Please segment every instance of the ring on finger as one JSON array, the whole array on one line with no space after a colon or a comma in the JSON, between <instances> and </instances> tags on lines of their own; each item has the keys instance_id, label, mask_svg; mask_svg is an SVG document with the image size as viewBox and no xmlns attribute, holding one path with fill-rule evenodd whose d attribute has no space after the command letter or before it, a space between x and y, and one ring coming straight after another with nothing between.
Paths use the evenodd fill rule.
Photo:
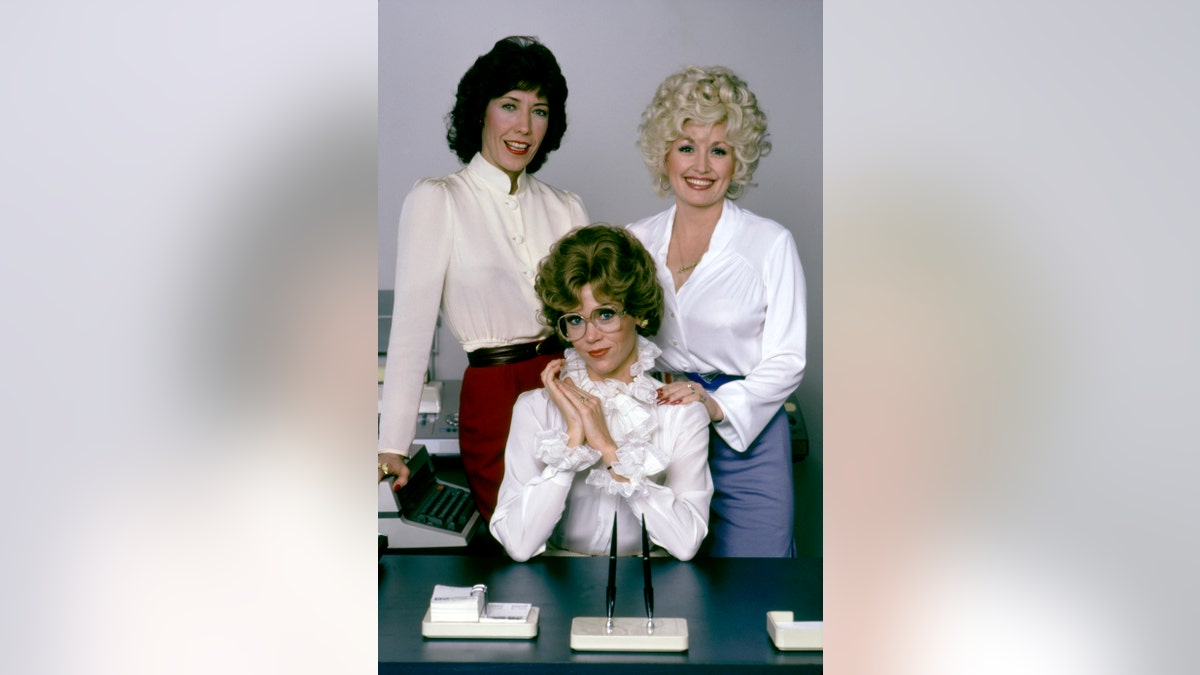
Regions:
<instances>
[{"instance_id":1,"label":"ring on finger","mask_svg":"<svg viewBox=\"0 0 1200 675\"><path fill-rule=\"evenodd\" d=\"M687 386L690 392L695 393L695 390L693 385L689 383Z\"/></svg>"},{"instance_id":2,"label":"ring on finger","mask_svg":"<svg viewBox=\"0 0 1200 675\"><path fill-rule=\"evenodd\" d=\"M700 395L699 401L702 403L706 402L707 398L707 396L703 394Z\"/></svg>"}]
</instances>

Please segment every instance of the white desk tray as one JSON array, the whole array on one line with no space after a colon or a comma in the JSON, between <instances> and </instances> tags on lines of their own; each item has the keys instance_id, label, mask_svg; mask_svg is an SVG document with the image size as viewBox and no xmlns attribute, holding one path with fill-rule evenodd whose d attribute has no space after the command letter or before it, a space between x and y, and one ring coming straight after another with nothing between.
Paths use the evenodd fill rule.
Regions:
<instances>
[{"instance_id":1,"label":"white desk tray","mask_svg":"<svg viewBox=\"0 0 1200 675\"><path fill-rule=\"evenodd\" d=\"M614 651L677 652L688 651L688 634L686 618L654 618L654 632L648 631L646 618L614 617L612 633L606 631L607 618L603 617L575 617L572 622L570 638L570 648L579 651Z\"/></svg>"},{"instance_id":2,"label":"white desk tray","mask_svg":"<svg viewBox=\"0 0 1200 675\"><path fill-rule=\"evenodd\" d=\"M423 619L422 626L422 635L428 638L506 639L528 639L536 637L538 633L539 608L535 606L530 609L529 614L525 621L440 622L432 622L429 609Z\"/></svg>"},{"instance_id":3,"label":"white desk tray","mask_svg":"<svg viewBox=\"0 0 1200 675\"><path fill-rule=\"evenodd\" d=\"M793 621L793 611L767 611L767 630L776 648L783 650L823 650L823 621Z\"/></svg>"}]
</instances>

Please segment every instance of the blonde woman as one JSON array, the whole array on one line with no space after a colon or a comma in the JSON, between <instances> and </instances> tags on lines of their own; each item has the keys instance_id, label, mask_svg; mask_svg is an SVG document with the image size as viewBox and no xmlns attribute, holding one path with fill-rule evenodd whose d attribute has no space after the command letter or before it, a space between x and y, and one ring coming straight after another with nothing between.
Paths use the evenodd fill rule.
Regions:
<instances>
[{"instance_id":1,"label":"blonde woman","mask_svg":"<svg viewBox=\"0 0 1200 675\"><path fill-rule=\"evenodd\" d=\"M663 370L686 373L688 378L665 385L660 404L703 403L711 423L710 463L715 488L707 552L715 557L794 557L794 501L789 430L782 404L800 383L805 367L806 322L804 277L793 236L782 225L738 207L734 202L749 187L761 157L770 152L765 117L748 85L727 68L691 66L664 79L645 111L639 131L639 145L658 196L674 196L674 204L662 213L628 225L654 258L665 294L664 322L655 340L662 352L658 362Z\"/></svg>"}]
</instances>

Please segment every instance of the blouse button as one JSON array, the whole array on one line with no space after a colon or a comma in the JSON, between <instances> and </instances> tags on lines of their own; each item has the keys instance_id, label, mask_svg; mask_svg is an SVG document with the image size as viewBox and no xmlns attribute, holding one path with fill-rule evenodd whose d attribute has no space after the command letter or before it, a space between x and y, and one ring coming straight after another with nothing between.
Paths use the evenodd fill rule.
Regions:
<instances>
[{"instance_id":1,"label":"blouse button","mask_svg":"<svg viewBox=\"0 0 1200 675\"><path fill-rule=\"evenodd\" d=\"M514 200L510 199L505 202L508 207L512 210L516 210L518 207L518 203Z\"/></svg>"},{"instance_id":2,"label":"blouse button","mask_svg":"<svg viewBox=\"0 0 1200 675\"><path fill-rule=\"evenodd\" d=\"M513 239L514 242L519 245L524 243L525 239L522 235L516 235Z\"/></svg>"},{"instance_id":3,"label":"blouse button","mask_svg":"<svg viewBox=\"0 0 1200 675\"><path fill-rule=\"evenodd\" d=\"M671 343L674 346L678 346L678 341L672 338Z\"/></svg>"}]
</instances>

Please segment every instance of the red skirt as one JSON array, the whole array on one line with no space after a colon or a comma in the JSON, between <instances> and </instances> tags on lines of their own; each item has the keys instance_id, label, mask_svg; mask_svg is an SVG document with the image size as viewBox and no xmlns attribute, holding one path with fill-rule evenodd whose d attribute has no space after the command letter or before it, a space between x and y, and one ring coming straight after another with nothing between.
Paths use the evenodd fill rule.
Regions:
<instances>
[{"instance_id":1,"label":"red skirt","mask_svg":"<svg viewBox=\"0 0 1200 675\"><path fill-rule=\"evenodd\" d=\"M541 372L550 361L562 355L540 355L519 363L481 367L468 366L463 377L459 416L459 446L466 476L477 507L484 519L490 521L498 499L498 490L504 474L504 455L514 404L521 393L542 387Z\"/></svg>"}]
</instances>

